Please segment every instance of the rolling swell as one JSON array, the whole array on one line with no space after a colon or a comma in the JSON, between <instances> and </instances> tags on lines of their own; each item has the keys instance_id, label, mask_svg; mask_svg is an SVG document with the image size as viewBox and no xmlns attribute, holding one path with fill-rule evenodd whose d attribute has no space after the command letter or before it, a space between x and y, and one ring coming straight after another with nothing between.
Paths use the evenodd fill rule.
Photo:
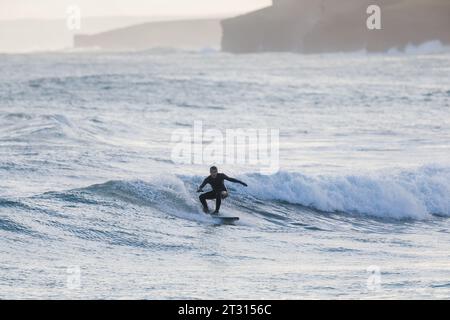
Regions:
<instances>
[{"instance_id":1,"label":"rolling swell","mask_svg":"<svg viewBox=\"0 0 450 320\"><path fill-rule=\"evenodd\" d=\"M8 231L18 233L30 233L28 229L25 227L16 222L12 221L9 220L4 218L0 218L0 230Z\"/></svg>"},{"instance_id":2,"label":"rolling swell","mask_svg":"<svg viewBox=\"0 0 450 320\"><path fill-rule=\"evenodd\" d=\"M11 114L6 114L0 118L2 126L0 130L0 140L7 142L24 142L28 143L32 142L53 141L79 140L79 135L76 128L70 120L65 116L58 114L51 114L37 115L18 113L9 113Z\"/></svg>"},{"instance_id":3,"label":"rolling swell","mask_svg":"<svg viewBox=\"0 0 450 320\"><path fill-rule=\"evenodd\" d=\"M196 197L193 185L187 184L177 176L165 177L155 177L149 182L141 180L123 181L109 181L105 183L90 186L79 191L95 195L104 198L112 199L134 205L151 208L168 215L198 221L205 221L205 217L199 214L200 212Z\"/></svg>"},{"instance_id":4,"label":"rolling swell","mask_svg":"<svg viewBox=\"0 0 450 320\"><path fill-rule=\"evenodd\" d=\"M20 222L15 221L7 215L0 215L0 231L5 231L19 234L32 235L36 235L36 233L32 230ZM16 211L31 210L29 206L17 200L13 200L2 198L0 198L0 210L4 208L11 209Z\"/></svg>"}]
</instances>

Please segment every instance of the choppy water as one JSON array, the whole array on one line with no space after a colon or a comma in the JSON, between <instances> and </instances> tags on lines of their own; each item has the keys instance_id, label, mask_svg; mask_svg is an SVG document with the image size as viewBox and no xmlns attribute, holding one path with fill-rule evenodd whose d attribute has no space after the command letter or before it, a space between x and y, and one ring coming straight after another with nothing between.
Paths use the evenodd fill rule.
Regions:
<instances>
[{"instance_id":1,"label":"choppy water","mask_svg":"<svg viewBox=\"0 0 450 320\"><path fill-rule=\"evenodd\" d=\"M450 56L449 52L372 55L361 54L306 56L289 54L235 55L161 50L141 53L66 53L0 56L0 298L136 298L141 299L196 298L448 298L450 294L450 84ZM171 136L175 129L191 127L195 121L203 121L205 128L280 128L280 173L264 177L253 165L222 165L221 171L246 181L249 188L229 184L232 196L223 203L223 213L242 217L236 225L219 225L200 212L195 191L210 165L181 165L171 160Z\"/></svg>"}]
</instances>

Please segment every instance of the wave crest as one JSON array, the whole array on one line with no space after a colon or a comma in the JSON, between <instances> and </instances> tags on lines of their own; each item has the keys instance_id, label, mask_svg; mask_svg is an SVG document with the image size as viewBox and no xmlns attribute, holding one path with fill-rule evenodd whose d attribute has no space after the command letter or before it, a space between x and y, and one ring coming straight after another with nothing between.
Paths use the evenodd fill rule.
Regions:
<instances>
[{"instance_id":1,"label":"wave crest","mask_svg":"<svg viewBox=\"0 0 450 320\"><path fill-rule=\"evenodd\" d=\"M396 173L375 173L364 175L355 174L336 176L309 176L298 173L281 172L272 176L248 175L249 187L248 193L260 199L284 201L290 203L314 208L321 211L332 212L342 212L363 214L381 218L400 219L426 219L433 215L450 216L450 168L427 166L414 171L404 171Z\"/></svg>"}]
</instances>

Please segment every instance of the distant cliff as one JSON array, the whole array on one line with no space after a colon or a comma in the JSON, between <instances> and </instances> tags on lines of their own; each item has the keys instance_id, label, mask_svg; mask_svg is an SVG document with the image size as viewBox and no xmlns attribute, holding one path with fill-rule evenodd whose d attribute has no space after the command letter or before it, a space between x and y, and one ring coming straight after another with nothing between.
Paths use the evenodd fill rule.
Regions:
<instances>
[{"instance_id":1,"label":"distant cliff","mask_svg":"<svg viewBox=\"0 0 450 320\"><path fill-rule=\"evenodd\" d=\"M222 21L223 34L222 39L222 51L238 53L275 51L287 51L309 53L357 51L355 50L383 51L393 48L402 48L409 44L419 44L427 41L438 40L445 44L450 44L450 0L274 0L273 6ZM366 11L367 7L373 3L381 7L382 30L367 30L366 22L368 15Z\"/></svg>"},{"instance_id":2,"label":"distant cliff","mask_svg":"<svg viewBox=\"0 0 450 320\"><path fill-rule=\"evenodd\" d=\"M165 22L152 22L90 35L74 35L74 47L79 48L88 48L93 47L106 50L143 50L156 47L163 47L193 49L204 48L220 48L221 31L220 20L216 19L206 19L202 20L171 21Z\"/></svg>"}]
</instances>

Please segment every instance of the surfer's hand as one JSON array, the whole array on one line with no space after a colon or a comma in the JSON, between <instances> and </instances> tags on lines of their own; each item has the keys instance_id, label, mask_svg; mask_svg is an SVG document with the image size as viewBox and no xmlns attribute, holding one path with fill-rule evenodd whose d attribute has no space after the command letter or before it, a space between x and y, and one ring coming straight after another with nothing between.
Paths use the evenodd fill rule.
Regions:
<instances>
[{"instance_id":1,"label":"surfer's hand","mask_svg":"<svg viewBox=\"0 0 450 320\"><path fill-rule=\"evenodd\" d=\"M243 186L248 187L248 185L246 183L242 182L242 184Z\"/></svg>"}]
</instances>

